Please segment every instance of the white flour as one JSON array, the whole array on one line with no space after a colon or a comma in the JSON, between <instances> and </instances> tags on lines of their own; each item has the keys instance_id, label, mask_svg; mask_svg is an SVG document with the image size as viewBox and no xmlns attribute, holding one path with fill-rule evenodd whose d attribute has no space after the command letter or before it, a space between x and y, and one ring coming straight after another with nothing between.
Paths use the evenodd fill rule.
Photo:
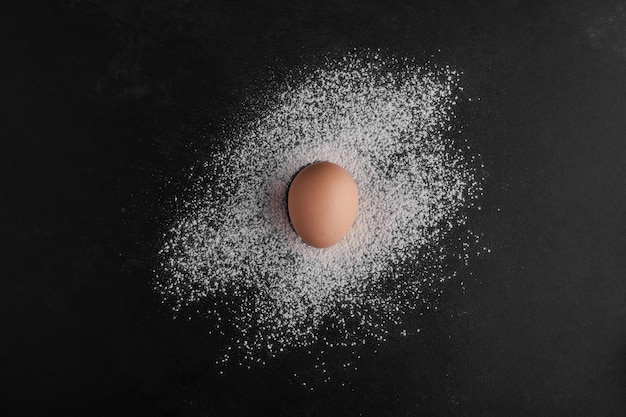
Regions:
<instances>
[{"instance_id":1,"label":"white flour","mask_svg":"<svg viewBox=\"0 0 626 417\"><path fill-rule=\"evenodd\" d=\"M409 62L355 54L311 72L302 82L286 86L267 99L265 107L256 109L258 119L235 126L230 137L224 137L225 148L197 179L199 184L209 183L196 200L187 202L185 211L165 235L156 289L178 310L191 308L214 319L216 331L226 339L222 363L233 361L243 364L262 363L284 352L318 343L331 347L383 341L391 328L402 328L402 317L407 311L420 307L422 292L454 275L445 264L450 256L442 243L452 229L465 227L466 213L482 192L479 175L480 166L452 123L458 91L458 73L447 68L428 69ZM291 177L303 166L316 161L332 161L352 174L359 191L359 210L356 223L345 239L329 249L316 249L303 243L289 224L285 199ZM468 241L458 245L460 253L452 255L466 261L475 241L470 232ZM409 273L401 266L411 264Z\"/></svg>"}]
</instances>

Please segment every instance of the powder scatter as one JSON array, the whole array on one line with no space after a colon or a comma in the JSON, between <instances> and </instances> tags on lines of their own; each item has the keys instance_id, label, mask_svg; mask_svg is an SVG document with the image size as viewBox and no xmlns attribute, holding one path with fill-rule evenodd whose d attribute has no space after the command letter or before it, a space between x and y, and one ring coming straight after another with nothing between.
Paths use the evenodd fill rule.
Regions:
<instances>
[{"instance_id":1,"label":"powder scatter","mask_svg":"<svg viewBox=\"0 0 626 417\"><path fill-rule=\"evenodd\" d=\"M255 111L256 118L240 122L223 140L224 147L197 177L198 196L186 202L180 216L165 234L155 288L176 311L197 310L213 319L215 332L225 341L219 364L259 365L288 351L316 346L355 348L365 343L383 343L391 331L413 332L403 328L403 316L423 305L423 294L456 274L455 264L466 264L476 250L477 236L466 229L467 214L482 193L478 155L469 155L467 141L460 140L453 116L460 90L458 73L448 67L420 66L407 60L380 58L376 53L353 53L338 61L332 61L277 89ZM290 225L285 201L291 179L301 168L318 160L337 164L351 174L359 190L359 209L354 226L343 240L328 249L316 249L304 243ZM465 236L450 246L453 236Z\"/></svg>"}]
</instances>

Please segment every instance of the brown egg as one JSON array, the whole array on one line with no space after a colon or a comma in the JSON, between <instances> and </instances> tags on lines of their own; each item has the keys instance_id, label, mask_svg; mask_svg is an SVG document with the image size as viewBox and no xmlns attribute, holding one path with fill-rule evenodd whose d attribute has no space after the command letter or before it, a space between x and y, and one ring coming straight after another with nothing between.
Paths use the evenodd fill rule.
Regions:
<instances>
[{"instance_id":1,"label":"brown egg","mask_svg":"<svg viewBox=\"0 0 626 417\"><path fill-rule=\"evenodd\" d=\"M358 207L358 191L355 183L351 175L338 165L328 162L319 162L310 165L301 170L294 179L288 191L288 211L291 222L298 235L308 244L317 248L327 248L339 242L350 230L356 218Z\"/></svg>"}]
</instances>

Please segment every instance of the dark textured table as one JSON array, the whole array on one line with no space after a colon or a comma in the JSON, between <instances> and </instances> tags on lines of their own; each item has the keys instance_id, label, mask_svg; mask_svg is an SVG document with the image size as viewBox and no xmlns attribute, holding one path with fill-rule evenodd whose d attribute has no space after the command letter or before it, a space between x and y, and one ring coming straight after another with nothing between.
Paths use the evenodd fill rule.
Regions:
<instances>
[{"instance_id":1,"label":"dark textured table","mask_svg":"<svg viewBox=\"0 0 626 417\"><path fill-rule=\"evenodd\" d=\"M599 1L283 1L147 1L63 0L54 2L26 2L2 13L3 101L0 152L4 273L0 285L3 415L310 416L626 416L626 3ZM459 115L475 149L483 155L488 174L481 218L474 219L492 253L475 261L465 275L448 285L437 309L414 319L422 331L416 336L391 340L376 354L363 354L358 370L308 392L287 377L308 365L292 357L262 369L217 375L212 366L215 348L202 320L173 320L151 288L159 236L173 209L170 197L186 190L188 170L209 157L221 121L230 118L249 90L265 80L281 80L289 69L312 64L323 54L339 55L353 48L370 48L461 69L465 91L481 100L460 108Z\"/></svg>"}]
</instances>

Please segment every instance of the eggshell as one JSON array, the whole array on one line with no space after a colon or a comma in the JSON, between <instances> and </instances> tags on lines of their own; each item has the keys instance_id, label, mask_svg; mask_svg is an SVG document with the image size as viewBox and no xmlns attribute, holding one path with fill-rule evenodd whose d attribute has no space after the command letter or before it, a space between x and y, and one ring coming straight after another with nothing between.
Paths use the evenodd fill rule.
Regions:
<instances>
[{"instance_id":1,"label":"eggshell","mask_svg":"<svg viewBox=\"0 0 626 417\"><path fill-rule=\"evenodd\" d=\"M291 222L295 230L305 243L317 248L327 248L339 242L350 230L356 218L358 207L358 191L352 176L340 166L329 162L317 162L302 169L294 178L288 192L288 210Z\"/></svg>"}]
</instances>

